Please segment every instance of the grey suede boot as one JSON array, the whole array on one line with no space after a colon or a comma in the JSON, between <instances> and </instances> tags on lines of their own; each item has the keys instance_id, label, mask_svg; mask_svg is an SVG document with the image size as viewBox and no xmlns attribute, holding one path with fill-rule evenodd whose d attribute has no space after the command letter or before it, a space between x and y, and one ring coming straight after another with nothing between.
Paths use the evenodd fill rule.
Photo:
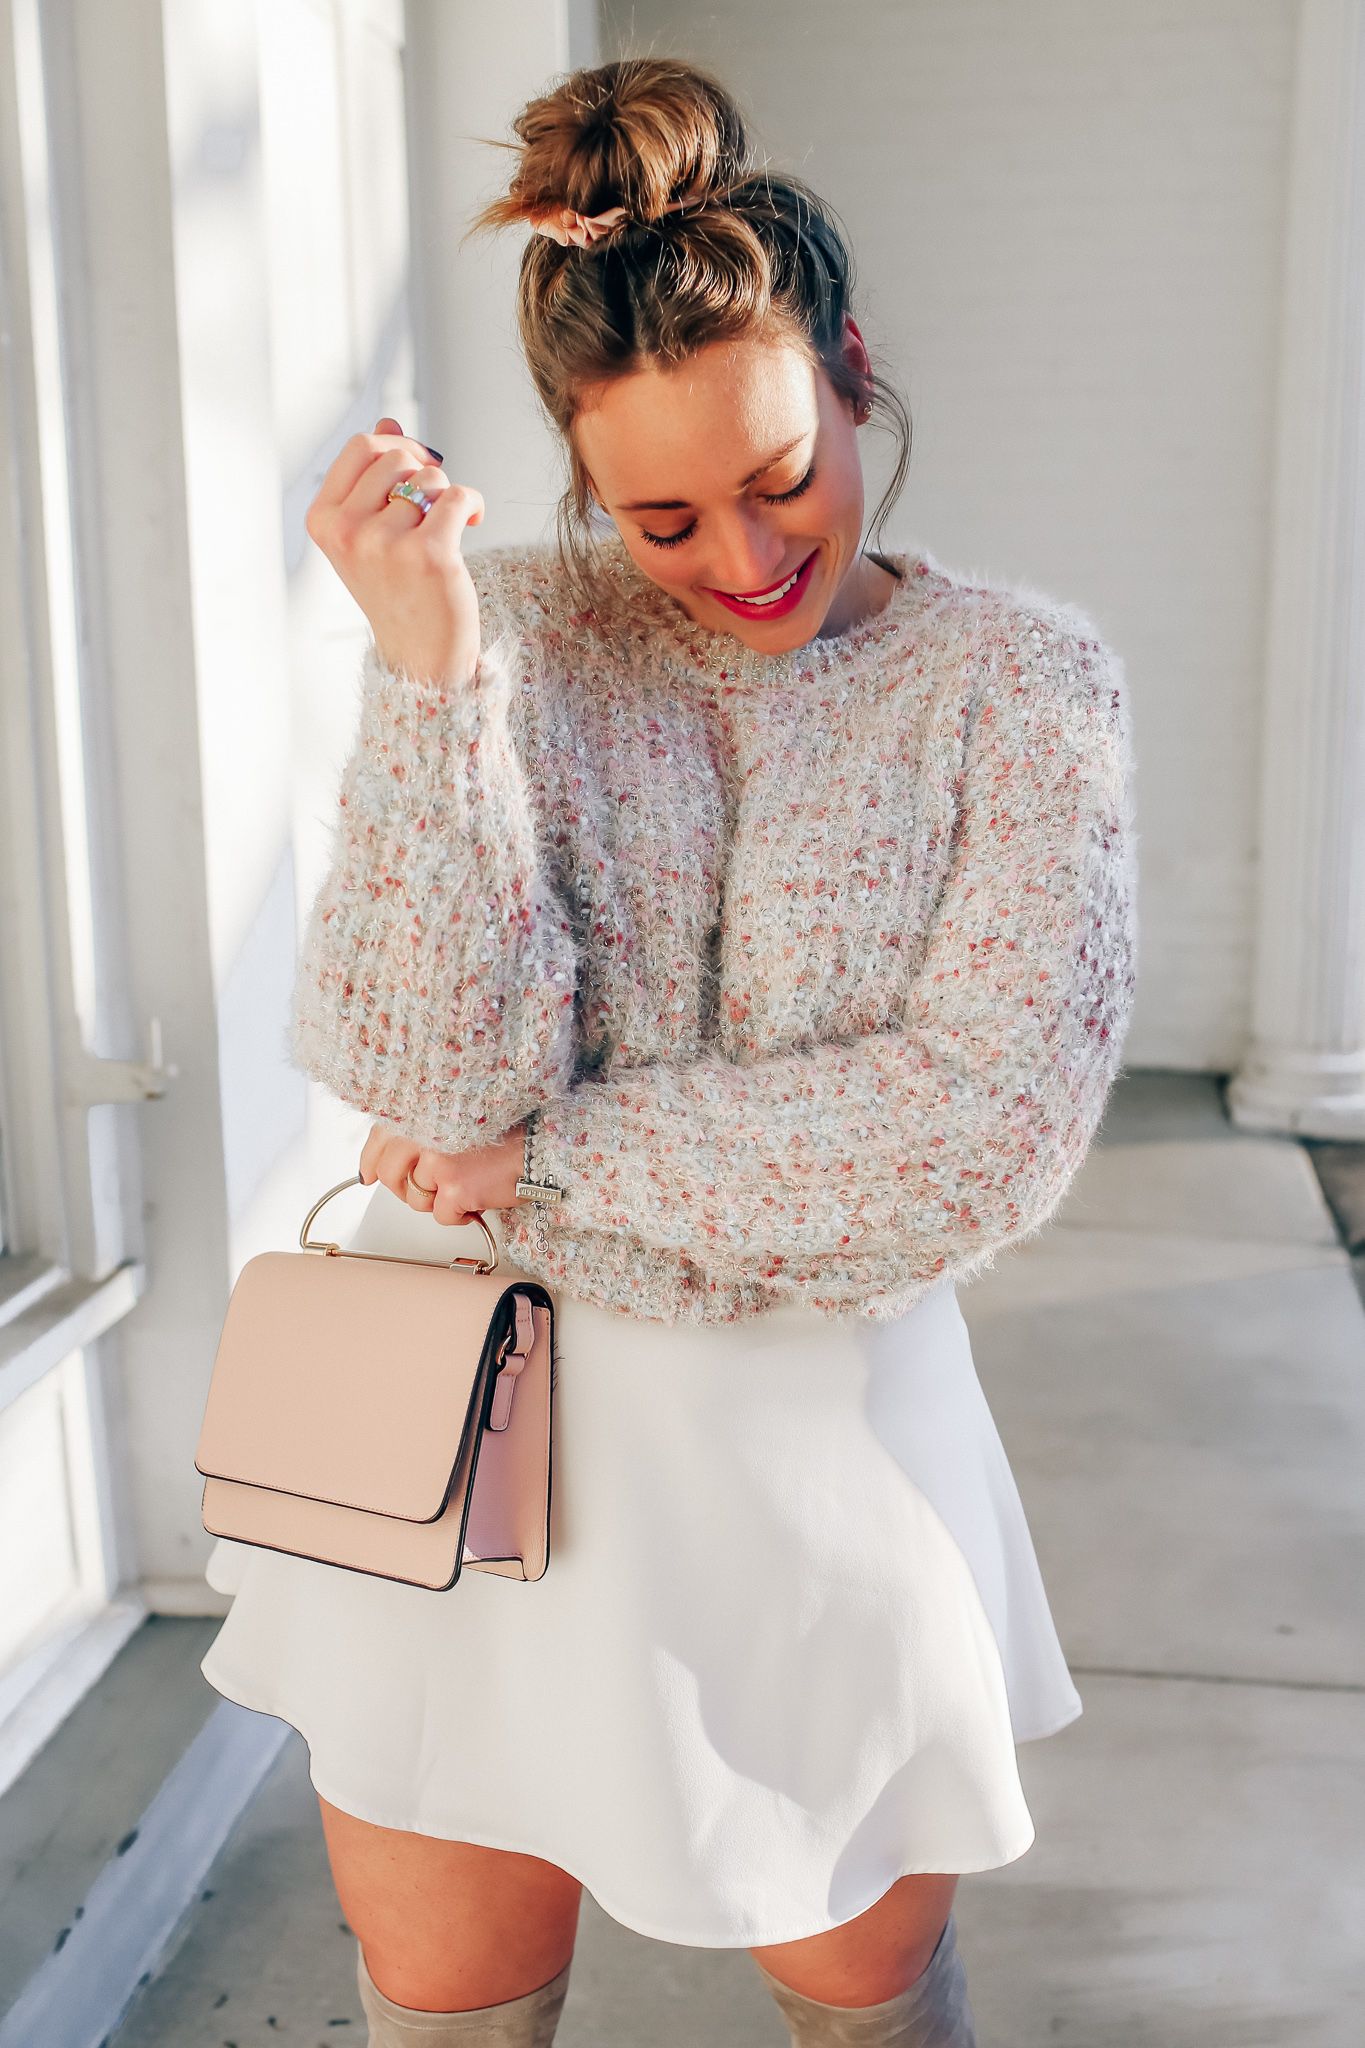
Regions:
<instances>
[{"instance_id":1,"label":"grey suede boot","mask_svg":"<svg viewBox=\"0 0 1365 2048\"><path fill-rule=\"evenodd\" d=\"M369 2022L369 2048L550 2048L568 1988L569 1968L539 1990L505 2003L464 2012L440 2013L403 2008L380 1992L370 1977L362 1952L357 1963L360 1998Z\"/></svg>"},{"instance_id":2,"label":"grey suede boot","mask_svg":"<svg viewBox=\"0 0 1365 2048\"><path fill-rule=\"evenodd\" d=\"M976 2036L966 1993L965 1972L956 1948L954 1923L951 1916L927 1969L901 1996L871 2007L833 2007L797 1995L759 1965L763 1977L786 2021L795 2048L976 2048Z\"/></svg>"}]
</instances>

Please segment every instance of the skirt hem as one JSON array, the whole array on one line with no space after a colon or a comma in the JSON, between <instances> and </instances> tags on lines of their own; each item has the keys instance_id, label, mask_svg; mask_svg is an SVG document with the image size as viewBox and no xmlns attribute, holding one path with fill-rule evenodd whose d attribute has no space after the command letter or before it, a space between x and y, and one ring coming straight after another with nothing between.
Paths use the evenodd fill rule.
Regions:
<instances>
[{"instance_id":1,"label":"skirt hem","mask_svg":"<svg viewBox=\"0 0 1365 2048\"><path fill-rule=\"evenodd\" d=\"M1063 1716L1025 1734L1015 1734L1016 1747L1049 1739L1072 1725L1083 1716L1084 1708L1083 1703L1077 1695L1075 1704L1069 1706Z\"/></svg>"},{"instance_id":2,"label":"skirt hem","mask_svg":"<svg viewBox=\"0 0 1365 2048\"><path fill-rule=\"evenodd\" d=\"M561 1869L581 1883L599 1905L617 1923L643 1937L673 1945L718 1950L775 1946L806 1939L849 1924L873 1907L902 1876L944 1874L937 1864L934 1868L906 1867L846 1916L791 1930L723 1936L673 1930L624 1910L582 1869L559 1854L547 1854L544 1848L475 1831L437 1833L360 1808L363 1804L320 1783L309 1733L287 1714L244 1698L210 1668L211 1652L201 1666L205 1677L220 1695L249 1711L268 1714L294 1727L310 1750L310 1779L320 1798L359 1821L405 1833L425 1834L429 1839L459 1841L504 1852L534 1856ZM1036 1834L1030 1825L1025 1837L990 1860L963 1859L959 1869L949 1874L967 1876L1008 1866L1023 1856L1032 1845Z\"/></svg>"}]
</instances>

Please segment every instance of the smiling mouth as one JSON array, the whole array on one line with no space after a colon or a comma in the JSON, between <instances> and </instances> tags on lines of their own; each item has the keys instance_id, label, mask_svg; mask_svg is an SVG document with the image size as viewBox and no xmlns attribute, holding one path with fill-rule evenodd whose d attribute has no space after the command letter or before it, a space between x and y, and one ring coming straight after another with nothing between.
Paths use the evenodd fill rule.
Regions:
<instances>
[{"instance_id":1,"label":"smiling mouth","mask_svg":"<svg viewBox=\"0 0 1365 2048\"><path fill-rule=\"evenodd\" d=\"M731 593L712 588L707 593L738 615L752 617L775 617L795 608L804 595L810 579L810 574L820 552L817 548L786 578L763 591L752 593Z\"/></svg>"}]
</instances>

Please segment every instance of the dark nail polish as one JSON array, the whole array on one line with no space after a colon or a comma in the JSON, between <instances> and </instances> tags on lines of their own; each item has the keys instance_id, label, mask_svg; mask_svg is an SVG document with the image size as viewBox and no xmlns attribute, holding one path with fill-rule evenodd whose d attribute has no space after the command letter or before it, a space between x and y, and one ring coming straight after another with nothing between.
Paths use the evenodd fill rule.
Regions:
<instances>
[{"instance_id":1,"label":"dark nail polish","mask_svg":"<svg viewBox=\"0 0 1365 2048\"><path fill-rule=\"evenodd\" d=\"M427 452L431 457L433 462L438 466L442 464L444 458L440 451L427 447Z\"/></svg>"}]
</instances>

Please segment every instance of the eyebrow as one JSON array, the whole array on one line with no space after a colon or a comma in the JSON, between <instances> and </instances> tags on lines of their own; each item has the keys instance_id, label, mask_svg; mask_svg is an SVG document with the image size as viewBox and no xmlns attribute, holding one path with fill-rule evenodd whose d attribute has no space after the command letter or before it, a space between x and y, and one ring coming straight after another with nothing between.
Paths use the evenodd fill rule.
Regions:
<instances>
[{"instance_id":1,"label":"eyebrow","mask_svg":"<svg viewBox=\"0 0 1365 2048\"><path fill-rule=\"evenodd\" d=\"M746 488L800 446L814 430L806 429L776 452L744 479L740 489ZM653 510L667 511L688 509L689 501L683 500L664 501L635 501L623 504L619 509L630 512Z\"/></svg>"}]
</instances>

